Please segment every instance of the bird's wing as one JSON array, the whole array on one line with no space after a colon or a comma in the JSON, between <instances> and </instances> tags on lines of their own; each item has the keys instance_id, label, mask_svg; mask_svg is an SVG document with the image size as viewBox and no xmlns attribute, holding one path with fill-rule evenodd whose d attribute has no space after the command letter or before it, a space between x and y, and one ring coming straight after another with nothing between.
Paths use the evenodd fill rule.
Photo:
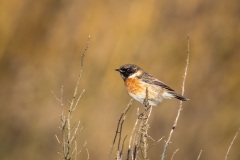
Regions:
<instances>
[{"instance_id":1,"label":"bird's wing","mask_svg":"<svg viewBox=\"0 0 240 160\"><path fill-rule=\"evenodd\" d=\"M141 80L147 83L159 86L161 86L161 87L170 91L175 91L173 89L166 85L166 84L155 78L151 75L147 73L145 73L141 76Z\"/></svg>"}]
</instances>

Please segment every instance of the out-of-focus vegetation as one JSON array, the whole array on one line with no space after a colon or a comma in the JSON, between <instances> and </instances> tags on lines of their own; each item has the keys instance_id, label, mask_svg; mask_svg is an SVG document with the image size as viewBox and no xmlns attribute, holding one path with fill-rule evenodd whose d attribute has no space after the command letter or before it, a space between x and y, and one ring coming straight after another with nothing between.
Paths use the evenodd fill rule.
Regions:
<instances>
[{"instance_id":1,"label":"out-of-focus vegetation","mask_svg":"<svg viewBox=\"0 0 240 160\"><path fill-rule=\"evenodd\" d=\"M174 159L196 159L200 150L203 150L201 159L223 159L230 143L240 124L240 97L240 2L236 0L225 1L221 0L189 0L175 1L143 0L122 1L110 0L101 1L87 0L43 0L39 1L21 0L2 0L0 4L0 98L0 135L1 139L0 152L0 159L12 160L17 159L31 160L54 159L60 158L57 152L60 148L54 136L58 132L59 118L62 110L54 101L51 91L58 93L63 85L64 89L64 102L69 104L80 67L80 54L84 48L89 34L91 36L89 48L86 56L84 70L80 87L86 89L86 93L82 97L78 111L74 115L82 122L84 129L79 138L83 145L86 139L91 159L107 159L117 123L118 118L126 106L130 98L125 91L122 80L119 75L114 69L125 63L135 63L166 83L179 92L185 65L187 45L186 36L190 34L190 48L191 52L189 70L186 85L186 96L191 99L184 104L184 109L181 115L180 120L167 153L169 158L176 149L180 148ZM153 109L150 125L149 134L156 139L168 135L176 116L178 101L174 100L168 100ZM139 103L134 102L125 123L125 134L130 132L136 118L136 111L138 107L143 107ZM159 159L164 145L163 141L150 149L149 153L151 159ZM238 136L231 150L229 159L240 159L240 140ZM82 158L87 157L84 152Z\"/></svg>"}]
</instances>

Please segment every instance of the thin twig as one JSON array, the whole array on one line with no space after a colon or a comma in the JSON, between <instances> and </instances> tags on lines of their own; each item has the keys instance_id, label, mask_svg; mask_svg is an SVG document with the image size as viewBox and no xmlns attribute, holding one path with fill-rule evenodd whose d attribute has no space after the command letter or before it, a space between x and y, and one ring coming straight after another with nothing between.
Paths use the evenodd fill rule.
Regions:
<instances>
[{"instance_id":1,"label":"thin twig","mask_svg":"<svg viewBox=\"0 0 240 160\"><path fill-rule=\"evenodd\" d=\"M117 148L119 152L120 146L121 137L122 127L123 123L125 119L127 113L130 108L130 107L132 104L132 99L131 99L123 113L121 115L118 121L117 128L115 132L115 133L112 145L110 150L109 157L110 159L111 154L117 138L118 134L119 134L118 146Z\"/></svg>"},{"instance_id":2,"label":"thin twig","mask_svg":"<svg viewBox=\"0 0 240 160\"><path fill-rule=\"evenodd\" d=\"M136 160L137 156L138 148L137 143L134 147L133 153L132 156L132 160Z\"/></svg>"},{"instance_id":3,"label":"thin twig","mask_svg":"<svg viewBox=\"0 0 240 160\"><path fill-rule=\"evenodd\" d=\"M55 136L59 144L61 144L61 143L57 135L55 133Z\"/></svg>"},{"instance_id":4,"label":"thin twig","mask_svg":"<svg viewBox=\"0 0 240 160\"><path fill-rule=\"evenodd\" d=\"M155 141L153 141L155 142L150 145L152 146L149 146L149 150L150 149L156 144L160 142L164 137L164 136L159 139L160 140Z\"/></svg>"},{"instance_id":5,"label":"thin twig","mask_svg":"<svg viewBox=\"0 0 240 160\"><path fill-rule=\"evenodd\" d=\"M151 105L149 108L149 112L148 117L146 122L148 123L150 117L152 112L153 107Z\"/></svg>"},{"instance_id":6,"label":"thin twig","mask_svg":"<svg viewBox=\"0 0 240 160\"><path fill-rule=\"evenodd\" d=\"M135 160L138 153L139 143L138 143L140 132L140 127L138 127L138 131L135 131L132 141L132 148L131 146L132 155L131 153L132 160ZM135 126L137 129L137 125L138 125L140 119L139 119L138 117ZM138 107L137 114L137 118L138 116L139 118L140 112L139 114L139 109ZM130 154L129 152L128 154Z\"/></svg>"},{"instance_id":7,"label":"thin twig","mask_svg":"<svg viewBox=\"0 0 240 160\"><path fill-rule=\"evenodd\" d=\"M172 128L169 134L169 136L164 147L163 154L162 152L161 160L165 160L164 159L166 155L166 152L171 139L173 133L175 128L177 127L175 126L177 126L181 111L183 110L182 103L182 101L180 101L180 103L177 115ZM190 42L190 37L188 34L187 39L187 56L186 65L183 78L182 87L182 95L184 95L185 87L185 83L188 69L189 63L190 51L190 47L189 40Z\"/></svg>"},{"instance_id":8,"label":"thin twig","mask_svg":"<svg viewBox=\"0 0 240 160\"><path fill-rule=\"evenodd\" d=\"M75 153L74 159L77 160L77 151L78 153L77 149L78 151L77 146L77 141L75 140L74 142L75 146L72 152L72 155Z\"/></svg>"},{"instance_id":9,"label":"thin twig","mask_svg":"<svg viewBox=\"0 0 240 160\"><path fill-rule=\"evenodd\" d=\"M120 129L118 133L119 133L118 145L117 150L120 151L121 138L122 134L122 129L124 121L125 121L125 117L124 117L121 122L120 125Z\"/></svg>"},{"instance_id":10,"label":"thin twig","mask_svg":"<svg viewBox=\"0 0 240 160\"><path fill-rule=\"evenodd\" d=\"M60 141L56 134L56 138L57 140L62 146L62 154L61 154L63 159L66 160L76 159L77 155L78 156L82 149L79 151L78 151L76 138L81 131L81 129L79 129L80 124L80 120L74 130L73 132L72 130L73 128L71 120L72 118L72 114L78 105L79 102L85 90L83 90L81 94L76 98L76 97L78 94L78 89L80 84L80 80L82 76L84 58L88 49L89 42L90 38L90 36L89 36L87 41L86 46L81 56L80 72L79 72L77 81L75 87L72 99L69 106L68 111L65 115L63 110L61 116L60 114L61 120L61 127L59 127L61 130L61 135L62 141ZM63 101L63 85L61 88L61 97L59 98L52 92L56 101L62 106L64 106ZM72 146L72 143L73 141L75 146ZM83 147L85 147L86 143L85 143ZM75 153L75 155L73 158L73 154Z\"/></svg>"},{"instance_id":11,"label":"thin twig","mask_svg":"<svg viewBox=\"0 0 240 160\"><path fill-rule=\"evenodd\" d=\"M132 140L133 136L134 134L135 136L135 132L138 122L139 122L139 118L136 118L136 120L131 134L129 142L128 151L127 159L129 159L130 153L132 149L132 148L133 138ZM139 109L138 107L137 114L138 116L139 113Z\"/></svg>"},{"instance_id":12,"label":"thin twig","mask_svg":"<svg viewBox=\"0 0 240 160\"><path fill-rule=\"evenodd\" d=\"M71 144L73 140L77 137L78 131L80 125L80 121L78 121L78 123L76 127L72 137L70 141Z\"/></svg>"},{"instance_id":13,"label":"thin twig","mask_svg":"<svg viewBox=\"0 0 240 160\"><path fill-rule=\"evenodd\" d=\"M89 36L87 41L86 46L82 54L81 59L81 63L79 75L77 81L74 92L72 100L70 104L69 110L68 111L68 115L66 120L67 122L67 139L66 137L67 141L66 143L67 147L66 154L66 159L70 159L69 155L70 149L71 132L71 123L70 119L71 120L72 113L74 110L72 109L76 108L78 102L81 97L82 94L81 94L77 100L76 104L75 101L75 99L78 92L78 89L80 84L80 80L82 75L83 69L83 64L84 58L88 49L89 42L90 38L90 36ZM83 91L82 93L84 93L84 89ZM75 103L75 108L74 106Z\"/></svg>"},{"instance_id":14,"label":"thin twig","mask_svg":"<svg viewBox=\"0 0 240 160\"><path fill-rule=\"evenodd\" d=\"M149 126L148 122L152 109L151 105L149 105L148 92L148 88L146 88L146 96L143 103L145 105L145 109L143 113L142 112L142 117L141 119L142 121L140 125L141 133L140 131L141 135L140 142L142 142L141 151L142 149L143 158L145 159L149 159L148 156L148 132ZM147 113L150 108L149 114L147 114Z\"/></svg>"},{"instance_id":15,"label":"thin twig","mask_svg":"<svg viewBox=\"0 0 240 160\"><path fill-rule=\"evenodd\" d=\"M91 159L90 158L88 149L85 147L87 154L87 160Z\"/></svg>"},{"instance_id":16,"label":"thin twig","mask_svg":"<svg viewBox=\"0 0 240 160\"><path fill-rule=\"evenodd\" d=\"M230 150L235 140L238 135L239 131L240 133L240 128L239 128L234 137L227 151L225 158L225 160L227 160L227 159L229 155Z\"/></svg>"},{"instance_id":17,"label":"thin twig","mask_svg":"<svg viewBox=\"0 0 240 160\"><path fill-rule=\"evenodd\" d=\"M77 150L76 156L75 154L74 158L78 156L82 151L83 148L86 148L87 142L86 140L84 144L78 152Z\"/></svg>"},{"instance_id":18,"label":"thin twig","mask_svg":"<svg viewBox=\"0 0 240 160\"><path fill-rule=\"evenodd\" d=\"M120 153L121 158L122 158L123 152L125 141L127 137L127 134L124 138L122 145L122 147Z\"/></svg>"},{"instance_id":19,"label":"thin twig","mask_svg":"<svg viewBox=\"0 0 240 160\"><path fill-rule=\"evenodd\" d=\"M175 155L179 150L180 149L176 149L171 158L171 160L173 160L173 159Z\"/></svg>"},{"instance_id":20,"label":"thin twig","mask_svg":"<svg viewBox=\"0 0 240 160\"><path fill-rule=\"evenodd\" d=\"M82 96L85 91L85 88L79 96L76 102L74 108L73 106L72 110L73 112L76 108L78 104L80 99L81 99Z\"/></svg>"},{"instance_id":21,"label":"thin twig","mask_svg":"<svg viewBox=\"0 0 240 160\"><path fill-rule=\"evenodd\" d=\"M197 160L199 160L201 156L202 152L202 151L201 149L197 158Z\"/></svg>"},{"instance_id":22,"label":"thin twig","mask_svg":"<svg viewBox=\"0 0 240 160\"><path fill-rule=\"evenodd\" d=\"M88 49L90 38L90 34L86 43L86 46L81 56L81 61L80 70L77 81L75 89L71 103L70 108L70 112L72 112L73 107L75 98L77 94L80 83L80 78L81 80L83 70L83 66L84 58Z\"/></svg>"}]
</instances>

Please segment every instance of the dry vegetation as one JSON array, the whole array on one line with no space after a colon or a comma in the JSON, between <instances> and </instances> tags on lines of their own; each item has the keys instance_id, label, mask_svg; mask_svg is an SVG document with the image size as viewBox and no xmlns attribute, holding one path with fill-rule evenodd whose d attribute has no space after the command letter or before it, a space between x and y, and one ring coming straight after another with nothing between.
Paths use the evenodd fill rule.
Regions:
<instances>
[{"instance_id":1,"label":"dry vegetation","mask_svg":"<svg viewBox=\"0 0 240 160\"><path fill-rule=\"evenodd\" d=\"M112 145L110 151L109 155L109 159L115 159L120 160L124 159L129 160L136 160L140 159L149 160L151 156L148 152L150 148L161 141L165 137L163 137L156 141L148 133L150 126L148 122L150 118L152 111L152 106L149 105L148 98L148 88L146 88L146 97L144 101L144 111L140 114L138 108L137 113L137 117L130 136L126 135L123 135L124 124L127 114L129 110L132 105L132 98L126 108L119 118ZM83 63L85 55L88 49L89 39L88 39L86 47L83 52L81 58L81 66L80 71L75 88L74 92L73 97L67 110L67 114L64 113L64 108L62 114L60 115L61 121L61 126L59 127L61 134L61 141L56 134L56 138L58 142L62 146L62 150L58 152L61 157L61 159L65 160L78 159L78 158L82 152L83 148L85 148L87 153L87 160L88 160L90 156L88 150L86 146L87 142L79 149L79 145L77 140L83 128L80 129L80 120L74 128L72 122L73 115L85 90L83 90L78 96L78 91L80 84L80 80L82 76L83 67ZM184 102L180 101L179 107L176 118L163 148L162 155L158 159L164 160L167 156L167 152L169 144L170 145L173 134L178 124L179 119L181 112L183 109L183 103ZM185 70L183 78L182 87L182 95L184 95L185 90L185 86L189 63L190 53L190 47L189 36L187 36L187 57ZM61 89L61 95L59 99L53 92L54 97L56 101L60 106L64 107L63 96L63 86ZM237 132L228 148L227 152L225 156L225 160L227 160L229 153L234 142L238 135L240 128ZM173 160L175 155L180 149L176 149L171 156L171 160ZM196 160L200 159L202 153L201 149ZM113 151L116 144L116 153L113 157Z\"/></svg>"},{"instance_id":2,"label":"dry vegetation","mask_svg":"<svg viewBox=\"0 0 240 160\"><path fill-rule=\"evenodd\" d=\"M58 142L62 147L61 151L57 151L63 160L72 160L72 159L76 160L82 152L83 148L86 150L87 154L87 160L89 159L89 153L87 148L86 147L87 142L86 140L85 144L80 147L79 147L77 139L82 131L83 127L80 127L80 119L77 123L73 124L72 125L73 114L76 110L79 104L79 102L85 90L83 90L79 95L79 89L81 77L82 77L83 67L84 58L88 49L89 42L90 38L90 36L89 36L86 47L83 52L81 57L81 61L80 70L77 81L72 99L70 102L69 106L67 109L67 113L64 112L64 107L63 96L63 86L61 89L61 95L59 99L53 92L54 97L56 101L63 109L61 116L60 114L61 124L59 128L60 130L60 134L61 138L59 140L59 136L57 134L55 135Z\"/></svg>"},{"instance_id":3,"label":"dry vegetation","mask_svg":"<svg viewBox=\"0 0 240 160\"><path fill-rule=\"evenodd\" d=\"M86 141L90 159L109 159L108 152L112 144L117 123L120 115L129 101L129 97L125 91L122 81L114 70L118 66L127 63L135 63L166 83L179 92L185 63L186 35L191 34L191 54L185 95L190 98L190 102L185 103L176 130L171 138L165 159L187 159L206 159L216 160L221 159L236 160L240 159L240 140L239 136L234 137L240 125L239 115L240 111L240 86L239 61L240 57L239 0L221 0L170 1L148 0L117 1L109 0L100 1L90 0L86 1L82 0L43 0L39 1L21 0L1 0L0 5L0 62L1 68L0 89L0 122L1 128L0 135L1 139L0 158L9 160L20 159L28 160L59 159L57 152L63 150L54 137L57 132L59 142L63 142L58 128L62 107L58 107L51 93L53 89L57 96L64 104L64 115L68 118L69 99L71 103L78 76L82 50L85 46L89 33L91 37L91 45L88 50L88 56L85 62L78 94L82 93L82 88L86 89L73 114L71 126L73 132L80 119L79 129L83 128L77 141L79 151ZM163 102L157 107L152 108L151 116L147 123L150 127L147 132L151 137L146 144L149 148L146 156L150 159L160 159L178 110L178 101L171 100ZM117 150L126 156L129 149L131 159L137 141L140 145L138 134L143 119L137 119L138 115L144 112L144 107L133 100L131 107L123 118L124 122L122 126L121 144L117 138L110 158L116 157ZM88 159L87 153L84 146L82 154L78 155L80 159ZM59 96L58 91L60 86L64 86L64 92ZM138 155L142 156L144 150L139 150ZM141 132L144 138L145 133Z\"/></svg>"}]
</instances>

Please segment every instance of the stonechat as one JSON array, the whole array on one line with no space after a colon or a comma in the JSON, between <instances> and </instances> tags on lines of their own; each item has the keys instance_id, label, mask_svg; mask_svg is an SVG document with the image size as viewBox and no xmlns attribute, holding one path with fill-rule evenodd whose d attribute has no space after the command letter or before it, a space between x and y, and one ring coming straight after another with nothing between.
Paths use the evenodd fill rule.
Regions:
<instances>
[{"instance_id":1,"label":"stonechat","mask_svg":"<svg viewBox=\"0 0 240 160\"><path fill-rule=\"evenodd\" d=\"M124 82L127 93L135 100L143 104L144 104L146 97L147 94L148 96L148 101L149 105L154 106L156 106L165 99L169 99L174 98L178 99L182 101L186 101L189 100L185 97L177 93L171 88L161 81L155 78L151 75L136 65L134 64L126 64L121 66L117 69L114 69L119 72Z\"/></svg>"}]
</instances>

